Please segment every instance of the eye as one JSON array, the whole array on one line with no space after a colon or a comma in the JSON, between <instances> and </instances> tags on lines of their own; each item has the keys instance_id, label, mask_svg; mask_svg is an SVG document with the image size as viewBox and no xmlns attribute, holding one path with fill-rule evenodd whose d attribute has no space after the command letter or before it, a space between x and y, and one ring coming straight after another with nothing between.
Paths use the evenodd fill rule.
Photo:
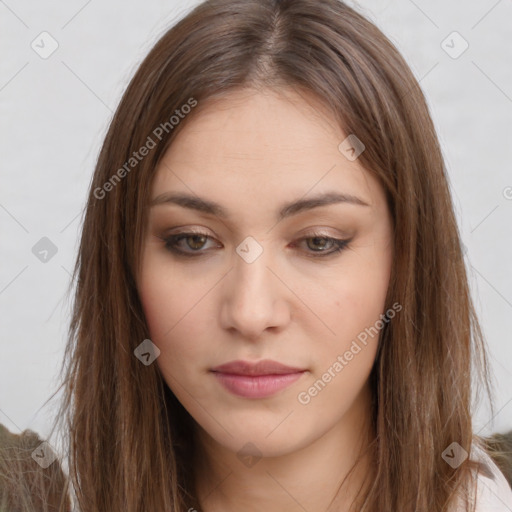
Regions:
<instances>
[{"instance_id":1,"label":"eye","mask_svg":"<svg viewBox=\"0 0 512 512\"><path fill-rule=\"evenodd\" d=\"M301 241L306 241L306 246L316 248L320 249L311 251L313 257L323 257L340 252L348 246L349 240L339 239L323 235L319 233L314 233L301 239Z\"/></svg>"},{"instance_id":2,"label":"eye","mask_svg":"<svg viewBox=\"0 0 512 512\"><path fill-rule=\"evenodd\" d=\"M205 233L199 232L187 232L160 238L165 242L165 248L177 256L190 257L197 257L207 252L204 248L208 240L213 238ZM306 242L306 246L314 249L306 250L308 256L317 257L325 257L340 252L346 248L350 241L326 236L320 233L311 233L309 236L301 238L299 242ZM185 240L185 247L179 245ZM299 244L291 244L295 246Z\"/></svg>"},{"instance_id":3,"label":"eye","mask_svg":"<svg viewBox=\"0 0 512 512\"><path fill-rule=\"evenodd\" d=\"M209 235L199 232L189 232L187 233L182 233L163 238L166 243L165 244L166 249L177 255L188 256L194 257L199 256L206 251L201 251L204 247L207 240L211 238ZM183 250L183 246L179 246L184 239L186 246L192 251L188 252Z\"/></svg>"}]
</instances>

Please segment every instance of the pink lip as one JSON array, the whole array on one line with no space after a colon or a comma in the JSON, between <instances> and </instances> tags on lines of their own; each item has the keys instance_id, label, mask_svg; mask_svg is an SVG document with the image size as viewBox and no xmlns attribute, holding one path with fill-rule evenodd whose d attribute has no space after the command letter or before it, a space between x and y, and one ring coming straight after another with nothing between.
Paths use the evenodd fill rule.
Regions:
<instances>
[{"instance_id":1,"label":"pink lip","mask_svg":"<svg viewBox=\"0 0 512 512\"><path fill-rule=\"evenodd\" d=\"M300 378L306 370L299 368L287 366L272 360L263 360L256 363L244 361L233 361L216 367L211 370L215 376L226 389L236 395L248 398L263 398L271 395L287 387Z\"/></svg>"}]
</instances>

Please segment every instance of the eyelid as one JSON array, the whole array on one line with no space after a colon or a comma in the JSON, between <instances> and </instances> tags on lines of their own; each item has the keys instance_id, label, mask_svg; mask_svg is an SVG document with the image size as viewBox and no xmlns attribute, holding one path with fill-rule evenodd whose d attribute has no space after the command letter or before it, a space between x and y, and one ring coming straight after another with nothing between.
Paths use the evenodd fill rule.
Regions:
<instances>
[{"instance_id":1,"label":"eyelid","mask_svg":"<svg viewBox=\"0 0 512 512\"><path fill-rule=\"evenodd\" d=\"M348 247L354 237L342 238L338 238L322 232L320 228L310 228L310 232L306 230L294 240L292 247L296 247L301 241L317 238L324 239L334 247L329 250L311 251L303 250L307 257L318 258L327 258L341 252ZM177 244L182 240L194 236L200 236L204 237L208 240L216 240L216 238L211 236L203 231L192 228L183 228L182 230L158 237L166 243L164 248L178 257L191 258L200 257L212 251L208 249L204 250L202 249L185 251L177 248Z\"/></svg>"},{"instance_id":2,"label":"eyelid","mask_svg":"<svg viewBox=\"0 0 512 512\"><path fill-rule=\"evenodd\" d=\"M297 238L318 236L341 239L349 239L354 235L348 230L337 229L326 226L312 226L314 227L303 228L296 236ZM213 232L204 226L194 227L188 227L187 224L162 231L163 235L161 236L170 236L184 234L194 234L206 236L212 238L216 238L216 234L208 234ZM326 230L335 230L337 233L330 233ZM242 239L244 239L246 235L242 235Z\"/></svg>"},{"instance_id":3,"label":"eyelid","mask_svg":"<svg viewBox=\"0 0 512 512\"><path fill-rule=\"evenodd\" d=\"M342 240L348 240L353 238L353 236L347 233L333 234L323 231L324 229L328 229L330 228L313 227L311 228L306 228L297 234L295 239L301 240L305 238L323 237L326 238ZM206 232L207 228L200 227L202 228L186 227L187 226L170 229L172 230L167 230L158 238L169 238L173 236L184 235L195 235L204 236L216 240L216 236Z\"/></svg>"}]
</instances>

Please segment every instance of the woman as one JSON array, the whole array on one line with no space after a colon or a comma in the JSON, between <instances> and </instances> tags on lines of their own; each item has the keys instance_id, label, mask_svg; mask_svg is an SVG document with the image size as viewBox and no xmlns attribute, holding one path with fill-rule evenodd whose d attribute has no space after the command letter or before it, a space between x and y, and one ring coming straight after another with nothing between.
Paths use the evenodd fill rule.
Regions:
<instances>
[{"instance_id":1,"label":"woman","mask_svg":"<svg viewBox=\"0 0 512 512\"><path fill-rule=\"evenodd\" d=\"M66 399L62 407L70 437L70 476L81 511L203 510L414 511L470 510L490 507L491 499L512 509L512 492L472 431L471 354L475 353L476 380L489 391L487 361L482 337L471 300L443 159L423 94L403 58L377 27L338 0L211 0L200 5L161 38L137 70L111 122L91 184L76 269L77 287L66 362Z\"/></svg>"}]
</instances>

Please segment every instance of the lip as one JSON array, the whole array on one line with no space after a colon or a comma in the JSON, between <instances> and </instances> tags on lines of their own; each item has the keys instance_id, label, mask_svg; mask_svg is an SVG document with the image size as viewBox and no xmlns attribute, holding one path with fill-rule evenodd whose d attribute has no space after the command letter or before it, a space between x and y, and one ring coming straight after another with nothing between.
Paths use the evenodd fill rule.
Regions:
<instances>
[{"instance_id":1,"label":"lip","mask_svg":"<svg viewBox=\"0 0 512 512\"><path fill-rule=\"evenodd\" d=\"M220 383L229 391L238 396L255 399L268 397L287 387L300 378L306 369L288 366L272 360L265 360L253 362L239 360L229 362L212 368L211 371Z\"/></svg>"}]
</instances>

